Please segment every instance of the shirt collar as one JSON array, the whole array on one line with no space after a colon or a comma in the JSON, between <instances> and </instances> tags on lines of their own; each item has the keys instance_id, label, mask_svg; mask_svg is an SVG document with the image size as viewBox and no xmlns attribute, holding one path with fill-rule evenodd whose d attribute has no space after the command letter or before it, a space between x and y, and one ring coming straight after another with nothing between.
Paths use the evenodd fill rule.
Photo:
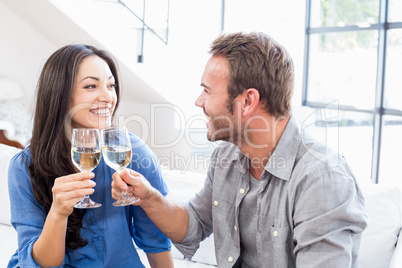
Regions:
<instances>
[{"instance_id":1,"label":"shirt collar","mask_svg":"<svg viewBox=\"0 0 402 268\"><path fill-rule=\"evenodd\" d=\"M295 117L291 116L272 155L269 160L265 168L266 171L279 178L287 181L290 179L295 162L299 146L301 139L301 131L298 123Z\"/></svg>"},{"instance_id":2,"label":"shirt collar","mask_svg":"<svg viewBox=\"0 0 402 268\"><path fill-rule=\"evenodd\" d=\"M241 173L244 174L248 171L249 167L249 160L246 156L241 153L240 149L236 146L236 150L235 151L232 155L231 157L231 161L236 165Z\"/></svg>"}]
</instances>

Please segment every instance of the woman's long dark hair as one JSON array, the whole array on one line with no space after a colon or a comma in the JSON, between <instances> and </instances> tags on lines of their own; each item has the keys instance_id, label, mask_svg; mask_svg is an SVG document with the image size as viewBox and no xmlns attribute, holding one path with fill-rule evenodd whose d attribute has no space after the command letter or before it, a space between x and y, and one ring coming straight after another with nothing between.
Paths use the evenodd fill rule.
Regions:
<instances>
[{"instance_id":1,"label":"woman's long dark hair","mask_svg":"<svg viewBox=\"0 0 402 268\"><path fill-rule=\"evenodd\" d=\"M36 104L33 123L33 132L30 144L31 158L31 162L28 168L34 195L37 201L42 205L48 214L53 200L52 195L52 189L55 179L58 177L76 173L70 155L71 146L69 134L65 131L71 127L65 125L71 122L68 118L74 82L80 64L86 57L95 55L103 59L108 65L116 81L116 89L117 99L119 101L120 93L118 67L114 58L107 52L88 45L77 44L64 46L52 54L43 67L37 86L36 99ZM85 246L87 243L80 235L80 231L85 210L74 209L73 213L68 218L68 222L66 236L66 247L73 249ZM119 105L117 100L116 108Z\"/></svg>"}]
</instances>

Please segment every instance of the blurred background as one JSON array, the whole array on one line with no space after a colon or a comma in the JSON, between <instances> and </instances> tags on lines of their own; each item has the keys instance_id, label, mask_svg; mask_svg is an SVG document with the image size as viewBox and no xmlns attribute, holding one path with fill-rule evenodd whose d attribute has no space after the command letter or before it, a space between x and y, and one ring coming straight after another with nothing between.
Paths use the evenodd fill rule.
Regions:
<instances>
[{"instance_id":1,"label":"blurred background","mask_svg":"<svg viewBox=\"0 0 402 268\"><path fill-rule=\"evenodd\" d=\"M201 92L200 80L207 58L210 44L221 32L244 31L264 31L287 48L295 63L296 77L293 111L303 129L346 157L359 181L366 183L397 184L402 185L402 171L398 152L402 149L402 32L402 0L285 0L279 1L197 0L31 0L0 0L0 128L7 138L24 146L29 142L32 113L36 84L41 68L49 56L60 47L72 43L87 43L110 50L118 59L123 79L123 96L117 119L126 123L131 131L142 138L157 155L162 166L182 171L206 172L211 154L217 144L206 141L205 119L201 110L194 105L194 101Z\"/></svg>"}]
</instances>

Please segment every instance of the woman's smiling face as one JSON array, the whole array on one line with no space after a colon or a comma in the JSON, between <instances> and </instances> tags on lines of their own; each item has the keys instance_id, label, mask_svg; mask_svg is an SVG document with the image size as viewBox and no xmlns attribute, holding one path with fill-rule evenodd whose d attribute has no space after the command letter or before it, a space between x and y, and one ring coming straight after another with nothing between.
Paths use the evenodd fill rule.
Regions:
<instances>
[{"instance_id":1,"label":"woman's smiling face","mask_svg":"<svg viewBox=\"0 0 402 268\"><path fill-rule=\"evenodd\" d=\"M101 58L97 56L88 56L81 62L76 75L73 88L72 99L70 107L70 113L72 116L72 120L71 124L72 128L93 128L102 129L110 126L111 119L117 102L117 97L115 87L115 79L107 63Z\"/></svg>"}]
</instances>

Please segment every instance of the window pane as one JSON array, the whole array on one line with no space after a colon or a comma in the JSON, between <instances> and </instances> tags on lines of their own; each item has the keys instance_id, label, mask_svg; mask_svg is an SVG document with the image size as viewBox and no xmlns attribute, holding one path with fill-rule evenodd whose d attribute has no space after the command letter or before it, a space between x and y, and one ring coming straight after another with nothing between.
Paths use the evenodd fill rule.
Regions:
<instances>
[{"instance_id":1,"label":"window pane","mask_svg":"<svg viewBox=\"0 0 402 268\"><path fill-rule=\"evenodd\" d=\"M385 92L384 105L386 108L402 110L402 78L401 74L402 64L402 29L398 29L394 30L389 30L388 33L387 54L386 59L385 88Z\"/></svg>"},{"instance_id":2,"label":"window pane","mask_svg":"<svg viewBox=\"0 0 402 268\"><path fill-rule=\"evenodd\" d=\"M392 184L402 186L402 172L401 165L402 161L401 157L399 157L402 150L402 117L392 116L384 116L384 121L382 137L381 148L380 171L379 179L379 183Z\"/></svg>"},{"instance_id":3,"label":"window pane","mask_svg":"<svg viewBox=\"0 0 402 268\"><path fill-rule=\"evenodd\" d=\"M348 25L364 25L378 23L379 5L379 0L311 0L311 27L325 27L336 26L340 27Z\"/></svg>"},{"instance_id":4,"label":"window pane","mask_svg":"<svg viewBox=\"0 0 402 268\"><path fill-rule=\"evenodd\" d=\"M389 0L389 4L388 13L389 18L388 21L391 22L402 22L402 1L400 0Z\"/></svg>"},{"instance_id":5,"label":"window pane","mask_svg":"<svg viewBox=\"0 0 402 268\"><path fill-rule=\"evenodd\" d=\"M338 99L340 105L347 105L359 108L373 108L374 104L376 79L377 51L377 31L355 31L353 32L342 32L310 35L308 82L307 88L308 92L307 100L326 104Z\"/></svg>"},{"instance_id":6,"label":"window pane","mask_svg":"<svg viewBox=\"0 0 402 268\"><path fill-rule=\"evenodd\" d=\"M373 139L373 115L365 113L341 111L323 108L316 110L311 109L311 113L303 111L303 119L299 114L298 118L302 128L326 145L343 155L348 163L359 182L371 182L372 143Z\"/></svg>"}]
</instances>

